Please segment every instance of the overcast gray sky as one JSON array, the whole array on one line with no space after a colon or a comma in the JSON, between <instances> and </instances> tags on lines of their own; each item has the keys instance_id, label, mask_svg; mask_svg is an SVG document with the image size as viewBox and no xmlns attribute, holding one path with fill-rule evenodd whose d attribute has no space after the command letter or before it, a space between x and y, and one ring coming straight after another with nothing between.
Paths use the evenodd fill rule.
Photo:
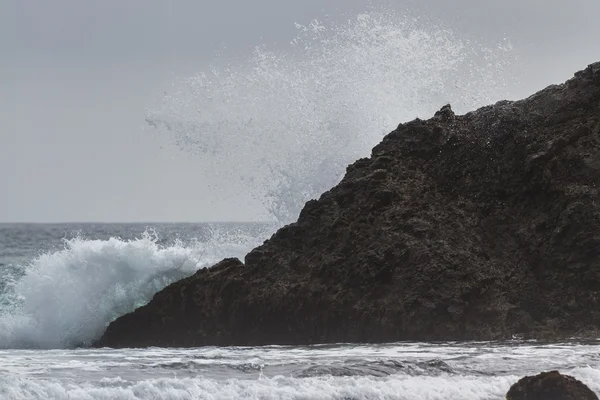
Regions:
<instances>
[{"instance_id":1,"label":"overcast gray sky","mask_svg":"<svg viewBox=\"0 0 600 400\"><path fill-rule=\"evenodd\" d=\"M296 35L294 23L309 23L312 18L343 18L364 8L367 2L348 0L257 0L253 1L233 0L210 1L118 0L89 1L75 0L2 0L0 9L0 222L99 221L177 221L246 220L260 217L260 205L236 187L210 180L196 157L171 145L170 139L144 128L145 109L155 107L175 76L187 76L211 63L220 52L238 55L250 54L255 45L284 46ZM559 83L590 63L600 60L600 0L438 0L398 1L385 3L402 13L429 18L465 37L492 43L507 37L519 55L514 69L520 71L519 83L509 89L513 98L523 96L552 83Z\"/></svg>"}]
</instances>

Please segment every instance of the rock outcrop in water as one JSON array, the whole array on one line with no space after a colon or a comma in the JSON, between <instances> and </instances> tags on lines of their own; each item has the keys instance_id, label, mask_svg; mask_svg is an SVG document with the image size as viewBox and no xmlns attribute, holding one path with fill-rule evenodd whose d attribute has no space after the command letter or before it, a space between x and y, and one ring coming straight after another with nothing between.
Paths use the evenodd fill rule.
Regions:
<instances>
[{"instance_id":1,"label":"rock outcrop in water","mask_svg":"<svg viewBox=\"0 0 600 400\"><path fill-rule=\"evenodd\" d=\"M556 338L597 334L600 320L600 63L595 63L562 85L552 86L524 100L515 102L505 101L457 117L447 105L428 121L416 120L401 125L373 149L371 157L354 162L339 185L306 204L296 223L281 228L266 242L246 255L245 264L230 258L165 288L148 304L112 322L96 346L175 346L296 344L335 342L377 342L411 340L507 339L519 334L525 337Z\"/></svg>"},{"instance_id":2,"label":"rock outcrop in water","mask_svg":"<svg viewBox=\"0 0 600 400\"><path fill-rule=\"evenodd\" d=\"M533 377L528 376L521 379L511 387L506 397L507 400L598 400L596 394L589 389L584 383L570 376L562 375L555 370L550 372L545 372Z\"/></svg>"}]
</instances>

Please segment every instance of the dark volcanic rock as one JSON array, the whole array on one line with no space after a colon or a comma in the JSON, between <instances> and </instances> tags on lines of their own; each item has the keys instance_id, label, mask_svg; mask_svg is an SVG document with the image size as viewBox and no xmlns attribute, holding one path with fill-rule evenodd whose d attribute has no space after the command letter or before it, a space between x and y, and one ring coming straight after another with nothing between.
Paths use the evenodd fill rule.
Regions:
<instances>
[{"instance_id":1,"label":"dark volcanic rock","mask_svg":"<svg viewBox=\"0 0 600 400\"><path fill-rule=\"evenodd\" d=\"M509 389L506 398L508 400L598 400L596 394L589 389L585 384L570 376L562 375L556 371L542 373L533 377L528 376L520 380Z\"/></svg>"},{"instance_id":2,"label":"dark volcanic rock","mask_svg":"<svg viewBox=\"0 0 600 400\"><path fill-rule=\"evenodd\" d=\"M244 264L231 258L165 288L147 305L112 322L97 346L170 346L300 344L331 342L373 342L406 340L503 339L518 334L528 337L550 338L594 334L600 325L600 63L595 63L562 85L552 86L524 100L515 102L504 101L458 117L447 105L428 121L417 120L401 125L373 149L371 157L354 162L339 185L306 204L297 222L280 229L273 237L247 255Z\"/></svg>"}]
</instances>

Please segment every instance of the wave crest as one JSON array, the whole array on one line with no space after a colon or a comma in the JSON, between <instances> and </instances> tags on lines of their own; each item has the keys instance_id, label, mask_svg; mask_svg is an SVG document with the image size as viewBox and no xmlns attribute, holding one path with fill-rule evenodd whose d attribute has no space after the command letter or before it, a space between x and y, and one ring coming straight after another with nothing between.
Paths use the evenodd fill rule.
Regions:
<instances>
[{"instance_id":1,"label":"wave crest","mask_svg":"<svg viewBox=\"0 0 600 400\"><path fill-rule=\"evenodd\" d=\"M190 275L200 268L210 266L225 256L234 255L240 257L257 243L257 237L238 232L228 234L220 229L213 229L211 238L205 242L193 242L186 246L180 240L170 245L160 245L157 233L147 231L139 238L131 240L112 238L105 240L87 240L80 237L66 240L64 250L42 254L27 265L20 266L22 276L16 277L5 289L0 316L0 348L65 348L88 345L102 334L108 324L117 317L147 303L154 294L169 284Z\"/></svg>"}]
</instances>

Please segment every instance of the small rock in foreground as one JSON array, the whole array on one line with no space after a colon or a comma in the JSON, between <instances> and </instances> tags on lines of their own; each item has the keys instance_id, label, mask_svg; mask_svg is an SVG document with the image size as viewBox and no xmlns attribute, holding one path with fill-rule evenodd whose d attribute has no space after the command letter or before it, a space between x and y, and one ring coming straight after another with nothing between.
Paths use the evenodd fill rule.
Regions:
<instances>
[{"instance_id":1,"label":"small rock in foreground","mask_svg":"<svg viewBox=\"0 0 600 400\"><path fill-rule=\"evenodd\" d=\"M582 382L568 375L563 375L556 371L545 372L533 377L527 376L523 378L513 385L508 392L506 398L508 400L598 400L597 395L593 392Z\"/></svg>"}]
</instances>

